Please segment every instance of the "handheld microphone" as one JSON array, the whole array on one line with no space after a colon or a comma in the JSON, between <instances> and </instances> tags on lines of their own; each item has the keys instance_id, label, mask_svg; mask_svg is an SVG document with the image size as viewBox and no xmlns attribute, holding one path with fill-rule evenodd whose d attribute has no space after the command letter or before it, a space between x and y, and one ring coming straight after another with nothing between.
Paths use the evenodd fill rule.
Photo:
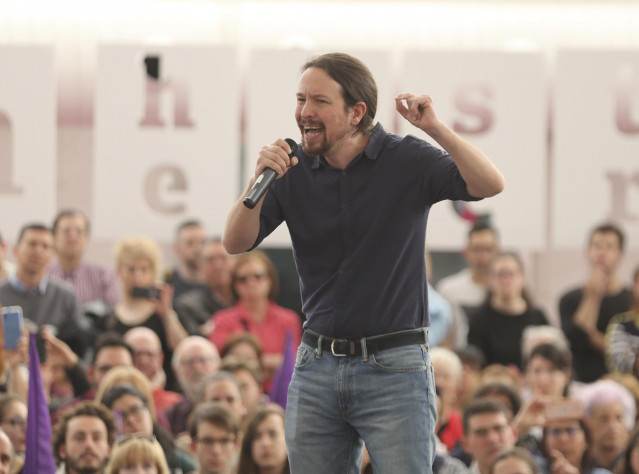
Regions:
<instances>
[{"instance_id":1,"label":"handheld microphone","mask_svg":"<svg viewBox=\"0 0 639 474\"><path fill-rule=\"evenodd\" d=\"M245 198L244 198L243 203L248 209L253 209L264 195L277 176L277 174L272 168L265 168L261 174L258 177L254 184ZM289 144L292 152L288 155L290 159L294 156L297 149L297 143L293 140L289 138L284 140Z\"/></svg>"}]
</instances>

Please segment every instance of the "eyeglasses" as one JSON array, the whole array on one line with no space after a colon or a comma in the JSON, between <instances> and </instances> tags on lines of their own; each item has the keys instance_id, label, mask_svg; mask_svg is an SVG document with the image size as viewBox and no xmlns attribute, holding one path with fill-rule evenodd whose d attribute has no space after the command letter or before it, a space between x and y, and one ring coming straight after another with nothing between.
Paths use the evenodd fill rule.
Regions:
<instances>
[{"instance_id":1,"label":"eyeglasses","mask_svg":"<svg viewBox=\"0 0 639 474\"><path fill-rule=\"evenodd\" d=\"M196 443L202 444L204 447L209 448L213 447L215 445L219 445L220 447L224 447L228 446L234 442L236 438L228 436L230 437L217 438L207 437L199 437L195 439Z\"/></svg>"},{"instance_id":2,"label":"eyeglasses","mask_svg":"<svg viewBox=\"0 0 639 474\"><path fill-rule=\"evenodd\" d=\"M582 431L580 427L576 426L572 426L566 427L561 428L557 427L553 428L549 428L546 430L547 436L554 437L559 437L562 433L566 433L569 436L574 436L578 433Z\"/></svg>"},{"instance_id":3,"label":"eyeglasses","mask_svg":"<svg viewBox=\"0 0 639 474\"><path fill-rule=\"evenodd\" d=\"M126 422L130 418L139 419L143 413L147 408L145 405L133 405L129 410L125 411L116 411L122 421Z\"/></svg>"},{"instance_id":4,"label":"eyeglasses","mask_svg":"<svg viewBox=\"0 0 639 474\"><path fill-rule=\"evenodd\" d=\"M144 440L153 443L156 441L155 435L151 434L135 433L131 433L133 434L124 435L118 438L115 442L120 446L124 445L132 440Z\"/></svg>"},{"instance_id":5,"label":"eyeglasses","mask_svg":"<svg viewBox=\"0 0 639 474\"><path fill-rule=\"evenodd\" d=\"M236 275L235 280L240 283L245 283L250 279L254 279L257 281L259 281L268 277L268 274L264 272L265 273L258 273L242 275Z\"/></svg>"},{"instance_id":6,"label":"eyeglasses","mask_svg":"<svg viewBox=\"0 0 639 474\"><path fill-rule=\"evenodd\" d=\"M14 428L18 427L22 428L22 427L26 426L27 420L19 416L16 416L2 422L10 425Z\"/></svg>"},{"instance_id":7,"label":"eyeglasses","mask_svg":"<svg viewBox=\"0 0 639 474\"><path fill-rule=\"evenodd\" d=\"M206 365L210 363L214 360L212 357L193 357L195 358L185 359L180 361L180 365L184 367L192 367L198 364L202 365Z\"/></svg>"}]
</instances>

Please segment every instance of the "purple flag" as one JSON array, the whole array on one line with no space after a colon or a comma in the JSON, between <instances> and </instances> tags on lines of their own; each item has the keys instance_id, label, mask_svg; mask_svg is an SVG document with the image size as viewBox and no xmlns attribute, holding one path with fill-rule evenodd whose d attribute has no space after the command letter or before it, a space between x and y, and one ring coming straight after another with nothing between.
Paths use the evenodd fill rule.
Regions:
<instances>
[{"instance_id":1,"label":"purple flag","mask_svg":"<svg viewBox=\"0 0 639 474\"><path fill-rule=\"evenodd\" d=\"M271 401L278 404L284 409L286 408L288 388L293 374L296 356L295 347L293 347L293 340L290 333L287 332L285 341L284 356L283 363L279 370L274 375L269 396Z\"/></svg>"},{"instance_id":2,"label":"purple flag","mask_svg":"<svg viewBox=\"0 0 639 474\"><path fill-rule=\"evenodd\" d=\"M27 474L54 474L56 470L56 465L52 449L52 434L51 421L40 369L40 362L37 348L36 335L31 333L29 344L29 374L28 397L28 408L26 438L26 447L25 460L23 472Z\"/></svg>"}]
</instances>

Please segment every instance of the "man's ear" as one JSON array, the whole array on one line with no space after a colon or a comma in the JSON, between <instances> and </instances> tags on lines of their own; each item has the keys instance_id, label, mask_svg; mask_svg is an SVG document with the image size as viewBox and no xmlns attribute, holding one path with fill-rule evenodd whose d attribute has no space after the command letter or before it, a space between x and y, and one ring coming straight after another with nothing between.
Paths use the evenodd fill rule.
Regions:
<instances>
[{"instance_id":1,"label":"man's ear","mask_svg":"<svg viewBox=\"0 0 639 474\"><path fill-rule=\"evenodd\" d=\"M352 108L353 112L352 124L356 126L359 124L365 115L367 110L367 107L365 103L360 101L355 104Z\"/></svg>"},{"instance_id":2,"label":"man's ear","mask_svg":"<svg viewBox=\"0 0 639 474\"><path fill-rule=\"evenodd\" d=\"M58 452L60 459L66 460L66 448L65 444L59 445Z\"/></svg>"}]
</instances>

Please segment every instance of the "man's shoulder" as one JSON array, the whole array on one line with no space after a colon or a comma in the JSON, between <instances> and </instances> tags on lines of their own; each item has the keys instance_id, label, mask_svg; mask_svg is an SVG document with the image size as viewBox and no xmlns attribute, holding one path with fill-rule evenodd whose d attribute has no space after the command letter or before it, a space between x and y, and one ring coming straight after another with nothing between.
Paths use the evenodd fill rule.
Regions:
<instances>
[{"instance_id":1,"label":"man's shoulder","mask_svg":"<svg viewBox=\"0 0 639 474\"><path fill-rule=\"evenodd\" d=\"M443 278L440 281L436 286L436 290L445 297L447 298L452 294L468 294L468 292L477 292L483 295L485 290L473 281L470 269L466 268L456 273Z\"/></svg>"},{"instance_id":2,"label":"man's shoulder","mask_svg":"<svg viewBox=\"0 0 639 474\"><path fill-rule=\"evenodd\" d=\"M583 293L583 288L582 286L576 287L569 290L563 293L560 298L560 304L572 302L581 300Z\"/></svg>"},{"instance_id":3,"label":"man's shoulder","mask_svg":"<svg viewBox=\"0 0 639 474\"><path fill-rule=\"evenodd\" d=\"M211 298L211 293L209 289L205 287L198 287L187 291L181 295L176 299L176 305L182 305L187 307L191 307L195 306L199 308L209 299Z\"/></svg>"},{"instance_id":4,"label":"man's shoulder","mask_svg":"<svg viewBox=\"0 0 639 474\"><path fill-rule=\"evenodd\" d=\"M47 280L47 293L55 293L63 295L67 295L68 294L74 298L76 297L76 291L74 287L69 283L65 281L51 278Z\"/></svg>"}]
</instances>

